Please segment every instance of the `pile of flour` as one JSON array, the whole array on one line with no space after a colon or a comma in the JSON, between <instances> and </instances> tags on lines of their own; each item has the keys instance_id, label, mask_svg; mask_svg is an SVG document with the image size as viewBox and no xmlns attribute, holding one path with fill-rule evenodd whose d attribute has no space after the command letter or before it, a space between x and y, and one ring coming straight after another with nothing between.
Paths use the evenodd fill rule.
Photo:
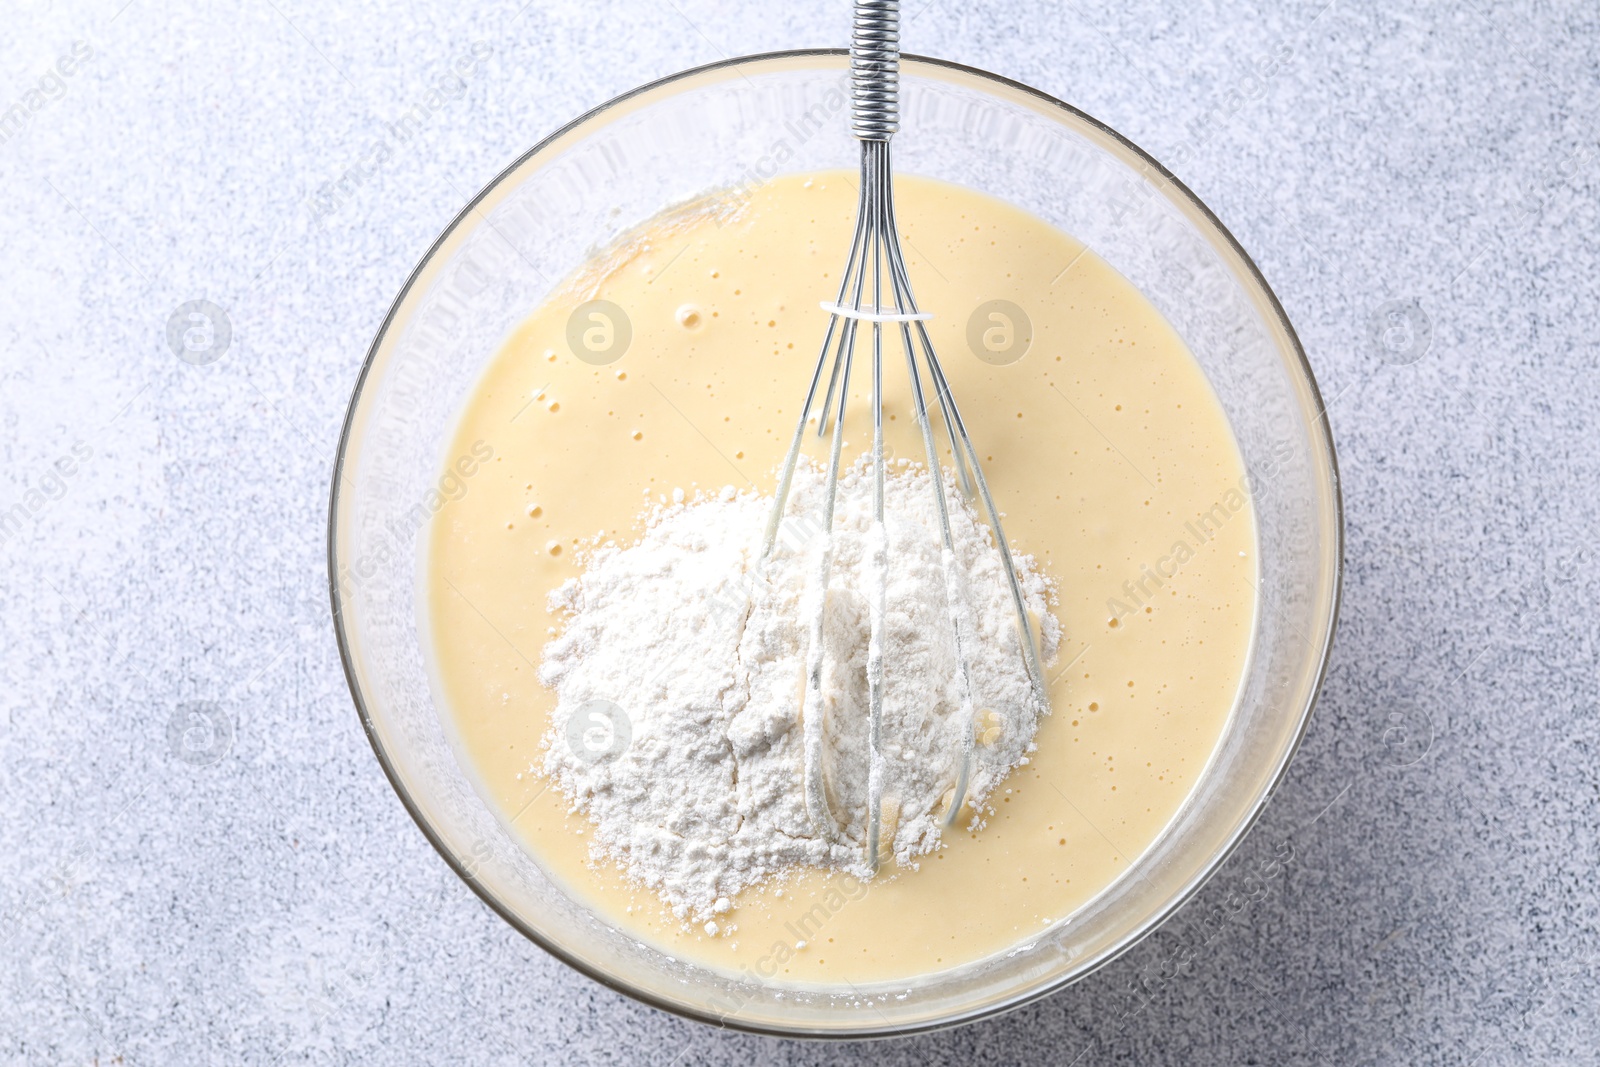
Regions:
<instances>
[{"instance_id":1,"label":"pile of flour","mask_svg":"<svg viewBox=\"0 0 1600 1067\"><path fill-rule=\"evenodd\" d=\"M822 473L811 465L798 468L777 545L763 565L757 561L773 498L732 488L656 506L644 518L645 532L631 548L608 543L594 550L584 573L551 594L551 607L566 614L566 627L544 649L541 678L559 696L542 769L593 826L593 858L614 860L636 881L656 891L679 918L718 933L720 916L738 891L803 866L864 872L868 745L865 671L870 625L863 557L872 525L871 471L864 458L841 475L835 513L831 575L824 611L824 761L835 812L845 820L844 839L832 843L811 824L804 801L802 703L807 632L802 599L821 546ZM960 688L931 483L925 469L902 461L891 468L885 487L888 571L882 747L886 756L884 841L902 866L937 847L966 732L979 727L969 793L976 808L1010 769L1027 761L1041 708L1030 687L1018 640L1010 591L989 531L952 485L947 485L956 556L965 580L976 646L969 656L973 703L965 704ZM1047 607L1054 590L1029 556L1016 556L1019 579L1039 632L1042 661L1054 659L1061 630Z\"/></svg>"}]
</instances>

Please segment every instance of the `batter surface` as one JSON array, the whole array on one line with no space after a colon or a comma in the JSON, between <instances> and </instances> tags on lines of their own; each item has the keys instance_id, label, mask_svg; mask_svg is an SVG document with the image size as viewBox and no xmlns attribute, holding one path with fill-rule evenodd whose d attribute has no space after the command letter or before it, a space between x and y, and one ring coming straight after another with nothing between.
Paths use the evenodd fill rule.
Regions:
<instances>
[{"instance_id":1,"label":"batter surface","mask_svg":"<svg viewBox=\"0 0 1600 1067\"><path fill-rule=\"evenodd\" d=\"M912 869L870 881L816 871L739 896L719 937L686 927L613 868L588 864L586 825L536 771L554 697L537 680L541 649L562 623L546 609L547 593L581 570L580 547L600 535L627 543L643 505L683 489L753 486L771 493L827 320L817 303L835 296L857 204L854 173L780 177L733 204L699 205L659 218L574 279L510 337L466 402L446 463L459 490L434 517L425 549L426 615L437 683L460 753L490 802L545 868L607 921L673 955L773 983L816 985L911 979L1001 952L1061 921L1116 880L1169 822L1206 766L1236 698L1254 620L1255 528L1243 467L1224 415L1196 362L1163 318L1122 277L1073 238L1014 208L969 190L905 176L896 180L897 213L919 305L936 313L929 329L981 455L1012 542L1059 582L1062 653L1046 670L1054 712L1041 723L1035 756L990 797L996 812L979 833L946 830L946 847ZM897 338L886 335L886 441L896 457L922 455ZM847 456L869 447L865 373L853 380Z\"/></svg>"}]
</instances>

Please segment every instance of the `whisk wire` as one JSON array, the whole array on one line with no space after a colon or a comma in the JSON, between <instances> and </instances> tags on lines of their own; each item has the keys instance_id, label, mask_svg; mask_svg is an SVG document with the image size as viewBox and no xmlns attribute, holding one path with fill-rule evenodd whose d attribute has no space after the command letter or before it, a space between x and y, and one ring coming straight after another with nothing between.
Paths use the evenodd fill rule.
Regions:
<instances>
[{"instance_id":1,"label":"whisk wire","mask_svg":"<svg viewBox=\"0 0 1600 1067\"><path fill-rule=\"evenodd\" d=\"M816 399L816 395L828 354L842 317L834 313L829 318L828 325L785 461L782 467L775 502L764 535L760 559L763 563L773 549L781 523L785 505L791 487L794 470L802 447L805 428ZM857 260L868 243L865 216L858 211L846 267L841 279L835 306L844 304ZM828 397L824 402L825 411L834 390L830 381ZM866 162L862 161L862 181L867 176Z\"/></svg>"},{"instance_id":2,"label":"whisk wire","mask_svg":"<svg viewBox=\"0 0 1600 1067\"><path fill-rule=\"evenodd\" d=\"M838 355L842 368L838 416L835 420L824 499L822 525L824 534L812 577L810 594L817 599L809 614L806 685L802 714L807 807L811 821L831 840L838 839L843 822L832 812L824 772L824 728L826 711L822 689L822 679L825 662L823 634L827 611L827 591L830 579L833 553L832 530L843 436L843 408L847 400L849 379L853 360L854 321L846 321Z\"/></svg>"},{"instance_id":3,"label":"whisk wire","mask_svg":"<svg viewBox=\"0 0 1600 1067\"><path fill-rule=\"evenodd\" d=\"M872 379L871 400L873 416L872 464L873 472L873 523L868 540L867 562L870 630L867 669L869 695L867 863L875 873L879 861L884 770L881 743L887 589L888 546L884 512L885 461L883 435L883 320L872 320ZM883 261L882 242L873 242L873 306L881 311L883 304ZM864 193L871 202L871 215L881 226L884 197L876 183Z\"/></svg>"},{"instance_id":4,"label":"whisk wire","mask_svg":"<svg viewBox=\"0 0 1600 1067\"><path fill-rule=\"evenodd\" d=\"M964 482L969 468L974 485L988 515L995 544L1006 575L1016 617L1017 635L1036 699L1043 705L1047 699L1035 635L999 512L988 486L977 454L924 323L917 320L917 331L951 441L954 461ZM904 293L904 304L914 310L916 304L897 237L889 242L891 271ZM886 203L890 234L896 234L892 198ZM972 487L964 486L964 491L969 498L973 495ZM967 462L964 468L961 462L963 451Z\"/></svg>"}]
</instances>

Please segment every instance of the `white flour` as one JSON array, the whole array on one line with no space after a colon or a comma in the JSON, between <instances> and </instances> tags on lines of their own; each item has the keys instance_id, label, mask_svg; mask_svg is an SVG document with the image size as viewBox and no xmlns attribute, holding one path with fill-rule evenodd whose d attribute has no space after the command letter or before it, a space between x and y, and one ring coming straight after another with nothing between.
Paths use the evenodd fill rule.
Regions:
<instances>
[{"instance_id":1,"label":"white flour","mask_svg":"<svg viewBox=\"0 0 1600 1067\"><path fill-rule=\"evenodd\" d=\"M863 559L872 525L870 470L863 460L841 476L824 631L825 759L834 810L846 821L844 842L830 843L810 824L803 789L802 673L807 641L801 598L821 547L822 472L806 465L798 469L779 542L763 568L756 565L772 498L731 488L653 508L637 545L595 549L586 572L551 594L552 606L569 614L565 631L545 646L540 678L559 695L543 770L594 826L593 858L616 860L632 879L656 891L680 918L719 932L716 920L739 890L804 866L863 871L868 750L865 671L870 627ZM971 712L964 716L930 480L924 469L902 463L891 468L885 489L889 570L884 663L885 843L901 866L936 848ZM976 805L1031 751L1039 711L1022 660L1011 595L988 531L950 483L947 487L957 559L964 573L976 646L969 657L978 733L970 795ZM1016 557L1019 577L1038 627L1043 662L1053 659L1061 636L1047 603L1054 591L1028 556Z\"/></svg>"}]
</instances>

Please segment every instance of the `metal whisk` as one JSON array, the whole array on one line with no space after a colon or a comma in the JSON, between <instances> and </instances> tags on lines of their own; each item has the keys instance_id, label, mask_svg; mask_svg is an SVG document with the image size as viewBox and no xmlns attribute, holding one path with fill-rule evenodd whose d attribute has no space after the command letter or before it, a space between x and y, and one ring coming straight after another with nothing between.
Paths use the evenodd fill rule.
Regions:
<instances>
[{"instance_id":1,"label":"metal whisk","mask_svg":"<svg viewBox=\"0 0 1600 1067\"><path fill-rule=\"evenodd\" d=\"M809 419L832 351L827 390L818 413L818 436L832 432L822 520L824 542L810 579L819 596L826 590L832 563L832 530L849 387L859 323L871 324L873 518L866 563L870 625L867 665L869 766L866 859L873 871L878 866L883 794L882 718L885 669L883 653L889 542L884 523L883 338L886 323L899 327L943 542L943 567L965 718L972 726L965 732L945 823L953 825L966 799L975 743L976 718L969 666L975 643L962 572L955 558L945 486L919 365L924 365L949 439L957 481L965 495L982 498L1016 609L1017 634L1027 671L1041 704L1046 699L1033 631L997 507L925 326L929 315L918 310L902 254L893 206L890 140L899 126L898 0L856 0L851 51L852 134L861 142L860 193L852 242L836 302L822 305L831 316L786 458L764 540L762 558L769 556L776 539ZM823 775L823 610L810 614L802 714L805 793L809 817L824 836L837 841L841 825L831 810Z\"/></svg>"}]
</instances>

